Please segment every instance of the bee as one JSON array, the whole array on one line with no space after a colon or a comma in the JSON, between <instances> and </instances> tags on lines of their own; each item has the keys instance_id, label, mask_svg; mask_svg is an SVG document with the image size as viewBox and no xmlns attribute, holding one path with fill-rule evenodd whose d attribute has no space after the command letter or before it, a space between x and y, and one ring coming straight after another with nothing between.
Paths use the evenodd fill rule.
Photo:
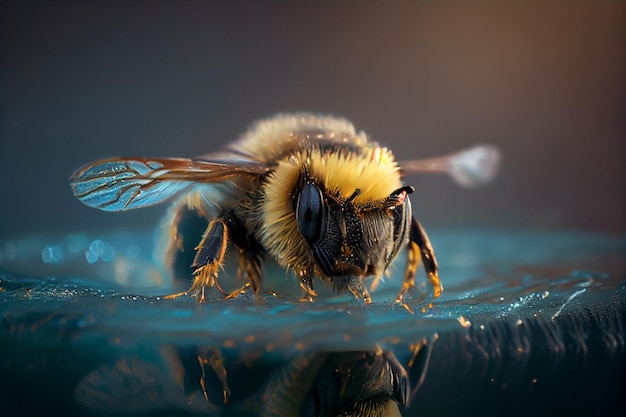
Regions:
<instances>
[{"instance_id":1,"label":"bee","mask_svg":"<svg viewBox=\"0 0 626 417\"><path fill-rule=\"evenodd\" d=\"M124 157L105 159L83 166L72 175L70 183L74 196L88 206L107 211L121 211L141 208L173 200L164 222L166 264L170 263L183 244L179 226L184 212L192 210L207 220L208 225L199 243L191 266L193 281L188 291L168 296L191 295L203 303L206 289L214 287L229 298L250 290L257 295L263 284L262 261L266 255L275 258L279 265L295 272L303 292L302 301L312 301L317 294L314 288L314 277L329 282L339 291L349 290L354 296L370 303L371 297L363 280L374 277L369 290L374 289L398 253L406 247L408 261L396 302L402 303L406 293L414 287L416 271L421 259L435 298L440 296L442 289L435 253L424 229L413 216L410 197L415 188L403 184L403 174L445 171L463 185L475 185L492 179L499 157L495 148L484 146L442 157L398 163L390 150L372 141L345 119L305 113L279 115L257 122L238 140L219 151L196 159ZM229 243L238 250L238 276L242 278L243 287L227 294L220 285L217 277Z\"/></svg>"}]
</instances>

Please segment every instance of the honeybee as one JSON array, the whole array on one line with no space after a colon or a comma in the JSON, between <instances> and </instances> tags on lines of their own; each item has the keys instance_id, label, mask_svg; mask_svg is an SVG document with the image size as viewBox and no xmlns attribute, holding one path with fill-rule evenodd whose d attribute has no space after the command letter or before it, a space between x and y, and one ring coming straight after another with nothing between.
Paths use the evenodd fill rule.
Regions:
<instances>
[{"instance_id":1,"label":"honeybee","mask_svg":"<svg viewBox=\"0 0 626 417\"><path fill-rule=\"evenodd\" d=\"M170 263L182 245L179 227L183 212L192 210L208 220L208 225L197 247L192 266L193 282L188 291L167 296L173 298L188 294L204 302L206 289L214 287L228 297L234 297L250 289L258 294L263 282L262 261L265 255L274 257L279 265L295 272L303 292L302 301L312 301L317 294L314 288L314 277L330 282L337 291L349 290L354 296L370 303L371 297L364 283L365 278L374 277L369 290L374 289L398 252L406 247L408 258L403 280L396 301L402 304L404 295L415 285L415 274L421 258L435 298L440 296L442 289L435 253L424 229L413 216L409 196L415 188L403 184L403 173L446 171L462 185L475 185L492 179L498 164L498 150L484 146L447 156L398 164L390 150L371 141L346 119L305 113L279 115L257 122L241 138L217 152L195 159L121 157L101 160L84 166L75 172L69 180L75 196L86 205L108 211L122 211L150 206L167 201L174 201L164 222L166 263ZM238 249L239 274L244 286L228 294L219 286L218 275L229 242Z\"/></svg>"}]
</instances>

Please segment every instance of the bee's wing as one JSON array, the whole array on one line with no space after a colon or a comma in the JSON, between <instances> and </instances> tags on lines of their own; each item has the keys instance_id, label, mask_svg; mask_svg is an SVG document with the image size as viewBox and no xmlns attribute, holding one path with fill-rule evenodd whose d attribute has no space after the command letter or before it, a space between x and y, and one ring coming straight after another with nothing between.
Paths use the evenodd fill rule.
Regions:
<instances>
[{"instance_id":1,"label":"bee's wing","mask_svg":"<svg viewBox=\"0 0 626 417\"><path fill-rule=\"evenodd\" d=\"M113 158L99 161L86 165L75 172L70 179L70 186L75 196L86 205L108 211L119 211L146 207L163 202L178 194L188 190L198 183L210 183L222 181L237 176L257 176L268 171L267 165L250 160L210 160L167 158Z\"/></svg>"},{"instance_id":2,"label":"bee's wing","mask_svg":"<svg viewBox=\"0 0 626 417\"><path fill-rule=\"evenodd\" d=\"M497 174L500 163L500 153L497 148L489 145L478 145L452 154L428 159L407 161L401 162L399 164L405 174L428 172L443 172L448 173L457 184L466 187L472 187L481 185L490 182Z\"/></svg>"}]
</instances>

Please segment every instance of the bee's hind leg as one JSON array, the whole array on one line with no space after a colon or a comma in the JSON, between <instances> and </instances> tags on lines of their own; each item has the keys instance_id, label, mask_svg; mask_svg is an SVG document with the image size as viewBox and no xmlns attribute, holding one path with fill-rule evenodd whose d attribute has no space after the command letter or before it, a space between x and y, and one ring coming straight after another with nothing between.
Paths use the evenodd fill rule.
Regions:
<instances>
[{"instance_id":1,"label":"bee's hind leg","mask_svg":"<svg viewBox=\"0 0 626 417\"><path fill-rule=\"evenodd\" d=\"M252 288L254 294L257 294L260 290L263 279L263 275L261 263L262 261L262 257L259 251L255 251L250 248L246 249L240 247L239 252L239 266L237 280L238 282L245 281L243 286L227 295L227 299L234 298L245 293L248 288Z\"/></svg>"},{"instance_id":2,"label":"bee's hind leg","mask_svg":"<svg viewBox=\"0 0 626 417\"><path fill-rule=\"evenodd\" d=\"M198 299L199 302L205 302L205 289L215 286L221 293L226 294L219 285L217 279L218 271L222 264L228 240L228 230L222 218L210 222L205 233L200 243L196 248L196 255L192 264L194 280L189 290L181 293L169 295L165 298L175 298L182 295L190 294Z\"/></svg>"},{"instance_id":3,"label":"bee's hind leg","mask_svg":"<svg viewBox=\"0 0 626 417\"><path fill-rule=\"evenodd\" d=\"M226 299L235 298L245 293L250 287L254 294L258 294L261 289L263 278L262 264L263 258L263 248L251 234L244 224L240 219L243 213L238 213L233 211L225 218L230 232L230 240L238 250L238 255L239 263L237 275L237 283L244 282L243 286L227 294Z\"/></svg>"},{"instance_id":4,"label":"bee's hind leg","mask_svg":"<svg viewBox=\"0 0 626 417\"><path fill-rule=\"evenodd\" d=\"M396 299L396 302L406 306L403 301L404 293L413 288L415 284L415 274L421 258L426 272L429 283L433 286L433 294L435 298L439 297L443 289L439 278L437 263L433 249L426 233L420 224L413 217L412 221L409 242L407 248L407 264L402 287Z\"/></svg>"}]
</instances>

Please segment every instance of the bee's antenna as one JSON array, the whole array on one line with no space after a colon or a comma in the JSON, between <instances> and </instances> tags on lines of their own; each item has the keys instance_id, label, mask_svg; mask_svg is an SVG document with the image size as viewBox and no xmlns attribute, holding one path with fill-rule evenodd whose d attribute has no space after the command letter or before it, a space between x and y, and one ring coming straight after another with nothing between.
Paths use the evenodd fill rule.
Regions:
<instances>
[{"instance_id":1,"label":"bee's antenna","mask_svg":"<svg viewBox=\"0 0 626 417\"><path fill-rule=\"evenodd\" d=\"M348 199L348 201L353 202L354 199L360 195L362 191L361 190L360 188L357 188L351 195Z\"/></svg>"}]
</instances>

